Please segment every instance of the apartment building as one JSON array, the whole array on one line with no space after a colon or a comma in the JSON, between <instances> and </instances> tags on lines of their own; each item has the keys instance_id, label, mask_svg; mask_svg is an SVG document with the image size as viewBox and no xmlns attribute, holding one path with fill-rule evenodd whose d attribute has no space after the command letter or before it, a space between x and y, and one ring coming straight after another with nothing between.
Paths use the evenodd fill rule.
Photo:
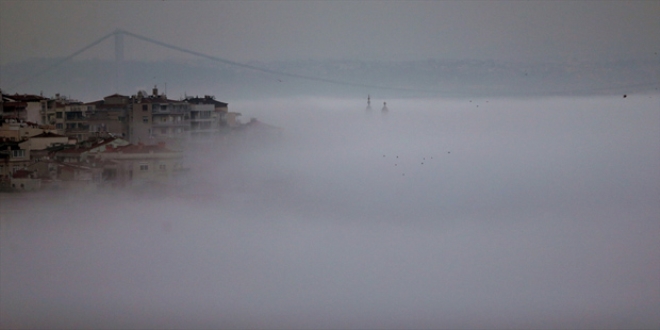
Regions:
<instances>
[{"instance_id":1,"label":"apartment building","mask_svg":"<svg viewBox=\"0 0 660 330\"><path fill-rule=\"evenodd\" d=\"M41 121L45 128L50 129L54 129L57 134L63 135L82 141L90 137L90 129L87 118L88 114L94 111L94 104L86 104L80 101L69 99L57 93L54 99L44 99L40 104L40 115Z\"/></svg>"},{"instance_id":2,"label":"apartment building","mask_svg":"<svg viewBox=\"0 0 660 330\"><path fill-rule=\"evenodd\" d=\"M113 178L119 186L126 185L141 185L147 183L166 183L171 182L180 174L184 172L183 164L183 152L167 148L163 142L155 145L145 145L140 143L136 145L130 145L115 147L110 146L102 152L98 153L98 159L108 161L115 163L114 173L108 173L107 176Z\"/></svg>"},{"instance_id":3,"label":"apartment building","mask_svg":"<svg viewBox=\"0 0 660 330\"><path fill-rule=\"evenodd\" d=\"M190 106L187 102L168 99L164 94L158 94L158 89L154 87L152 95L148 95L144 92L140 92L134 97L131 109L129 115L129 131L128 138L131 143L137 143L152 144L163 141L174 142L178 142L187 140L189 135L190 121Z\"/></svg>"},{"instance_id":4,"label":"apartment building","mask_svg":"<svg viewBox=\"0 0 660 330\"><path fill-rule=\"evenodd\" d=\"M105 135L110 135L125 138L129 136L129 113L132 108L132 101L131 97L118 94L114 94L105 97L101 100L88 103L86 104L93 107L93 111L88 112L87 117L87 121L89 125L90 133L100 136Z\"/></svg>"},{"instance_id":5,"label":"apartment building","mask_svg":"<svg viewBox=\"0 0 660 330\"><path fill-rule=\"evenodd\" d=\"M3 95L2 96L2 117L9 117L37 124L42 124L40 113L42 105L42 101L47 99L39 95L25 94Z\"/></svg>"}]
</instances>

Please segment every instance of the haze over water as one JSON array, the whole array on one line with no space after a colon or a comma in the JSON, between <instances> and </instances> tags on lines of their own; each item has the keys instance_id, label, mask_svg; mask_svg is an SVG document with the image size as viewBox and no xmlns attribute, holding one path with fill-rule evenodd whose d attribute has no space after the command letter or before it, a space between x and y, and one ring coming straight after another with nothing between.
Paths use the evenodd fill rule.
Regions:
<instances>
[{"instance_id":1,"label":"haze over water","mask_svg":"<svg viewBox=\"0 0 660 330\"><path fill-rule=\"evenodd\" d=\"M657 328L660 324L660 235L660 95L640 94L623 97L511 99L423 99L393 100L372 98L372 110L367 113L365 100L304 98L232 103L232 109L282 129L281 136L262 139L252 136L235 145L189 152L190 177L186 186L178 190L128 192L0 194L0 313L0 327L15 328L290 328ZM384 100L390 110L387 115L380 114Z\"/></svg>"}]
</instances>

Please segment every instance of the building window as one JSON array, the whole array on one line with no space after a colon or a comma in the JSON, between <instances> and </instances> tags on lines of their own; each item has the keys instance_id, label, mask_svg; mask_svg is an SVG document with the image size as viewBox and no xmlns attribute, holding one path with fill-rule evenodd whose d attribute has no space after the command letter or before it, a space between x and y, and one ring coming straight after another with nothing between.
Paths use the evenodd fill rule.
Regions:
<instances>
[{"instance_id":1,"label":"building window","mask_svg":"<svg viewBox=\"0 0 660 330\"><path fill-rule=\"evenodd\" d=\"M61 129L63 128L63 124L61 123L57 123L56 125L56 129Z\"/></svg>"},{"instance_id":2,"label":"building window","mask_svg":"<svg viewBox=\"0 0 660 330\"><path fill-rule=\"evenodd\" d=\"M144 123L148 123L149 121L148 116L143 116L142 121Z\"/></svg>"},{"instance_id":3,"label":"building window","mask_svg":"<svg viewBox=\"0 0 660 330\"><path fill-rule=\"evenodd\" d=\"M142 110L145 111L149 110L148 109L148 105L147 104L143 104L142 106Z\"/></svg>"},{"instance_id":4,"label":"building window","mask_svg":"<svg viewBox=\"0 0 660 330\"><path fill-rule=\"evenodd\" d=\"M56 118L61 119L63 116L62 112L56 112Z\"/></svg>"},{"instance_id":5,"label":"building window","mask_svg":"<svg viewBox=\"0 0 660 330\"><path fill-rule=\"evenodd\" d=\"M160 164L159 167L160 170L162 171L166 170L166 165L164 164Z\"/></svg>"},{"instance_id":6,"label":"building window","mask_svg":"<svg viewBox=\"0 0 660 330\"><path fill-rule=\"evenodd\" d=\"M148 171L148 164L140 164L140 171Z\"/></svg>"},{"instance_id":7,"label":"building window","mask_svg":"<svg viewBox=\"0 0 660 330\"><path fill-rule=\"evenodd\" d=\"M17 158L25 157L25 150L12 150L12 157Z\"/></svg>"}]
</instances>

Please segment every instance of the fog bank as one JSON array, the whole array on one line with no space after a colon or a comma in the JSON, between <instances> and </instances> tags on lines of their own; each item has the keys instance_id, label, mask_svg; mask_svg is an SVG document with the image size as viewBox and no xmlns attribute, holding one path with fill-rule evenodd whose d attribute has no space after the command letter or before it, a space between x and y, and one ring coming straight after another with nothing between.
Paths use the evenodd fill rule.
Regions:
<instances>
[{"instance_id":1,"label":"fog bank","mask_svg":"<svg viewBox=\"0 0 660 330\"><path fill-rule=\"evenodd\" d=\"M189 151L190 178L186 186L156 194L131 192L4 194L0 195L0 327L5 328L610 328L658 328L660 297L660 95L652 94L597 98L389 100L374 96L370 112L362 99L293 99L235 103L232 109L282 129L260 138L258 133L241 137L236 144ZM381 114L382 102L387 102L389 113Z\"/></svg>"}]
</instances>

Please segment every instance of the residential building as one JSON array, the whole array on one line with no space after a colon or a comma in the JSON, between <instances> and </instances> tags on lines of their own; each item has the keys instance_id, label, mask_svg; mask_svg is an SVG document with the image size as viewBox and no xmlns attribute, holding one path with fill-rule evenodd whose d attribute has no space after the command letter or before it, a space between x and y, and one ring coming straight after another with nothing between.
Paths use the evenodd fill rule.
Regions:
<instances>
[{"instance_id":1,"label":"residential building","mask_svg":"<svg viewBox=\"0 0 660 330\"><path fill-rule=\"evenodd\" d=\"M145 145L140 143L136 145L130 145L114 148L108 148L104 151L98 154L98 158L102 160L111 161L117 164L116 171L114 174L108 174L108 176L114 177L119 185L139 185L151 183L170 183L178 177L184 170L182 163L183 161L183 152L172 150L166 147L164 143L160 143L156 145Z\"/></svg>"},{"instance_id":2,"label":"residential building","mask_svg":"<svg viewBox=\"0 0 660 330\"><path fill-rule=\"evenodd\" d=\"M87 103L88 106L93 106L94 110L87 113L87 119L90 129L90 133L99 136L108 135L125 138L128 138L129 128L129 123L128 119L132 106L132 101L130 97L118 94L105 96L103 100Z\"/></svg>"},{"instance_id":3,"label":"residential building","mask_svg":"<svg viewBox=\"0 0 660 330\"><path fill-rule=\"evenodd\" d=\"M63 100L58 93L55 98L49 98L41 101L41 123L51 129L57 129L58 134L62 134L64 132L63 117L63 110L58 114L56 109L59 103L61 105Z\"/></svg>"},{"instance_id":4,"label":"residential building","mask_svg":"<svg viewBox=\"0 0 660 330\"><path fill-rule=\"evenodd\" d=\"M129 133L128 138L131 143L136 143L151 144L164 141L171 142L182 141L187 140L190 126L190 107L188 103L169 99L163 94L159 96L157 88L154 88L152 95L147 96L145 92L140 92L133 98L133 102L129 117Z\"/></svg>"},{"instance_id":5,"label":"residential building","mask_svg":"<svg viewBox=\"0 0 660 330\"><path fill-rule=\"evenodd\" d=\"M3 117L11 116L11 117L35 124L42 124L40 112L42 107L41 102L46 99L40 95L22 94L6 95L2 94L3 104Z\"/></svg>"},{"instance_id":6,"label":"residential building","mask_svg":"<svg viewBox=\"0 0 660 330\"><path fill-rule=\"evenodd\" d=\"M0 119L0 139L5 139L18 142L26 139L33 136L43 133L45 131L38 125L12 116Z\"/></svg>"},{"instance_id":7,"label":"residential building","mask_svg":"<svg viewBox=\"0 0 660 330\"><path fill-rule=\"evenodd\" d=\"M93 105L86 105L79 101L67 98L57 93L55 98L42 100L40 113L42 121L47 129L54 130L55 133L73 138L79 141L86 139L89 135L89 124L87 123L86 114L93 109Z\"/></svg>"},{"instance_id":8,"label":"residential building","mask_svg":"<svg viewBox=\"0 0 660 330\"><path fill-rule=\"evenodd\" d=\"M71 101L64 105L64 135L75 138L79 141L87 140L90 136L90 126L87 119L87 114L93 111L93 105L83 103L79 101Z\"/></svg>"},{"instance_id":9,"label":"residential building","mask_svg":"<svg viewBox=\"0 0 660 330\"><path fill-rule=\"evenodd\" d=\"M6 190L14 191L33 191L37 190L41 188L41 180L36 177L36 172L24 169L22 169L14 172L10 177L8 182L0 183L0 189L5 190L4 188L9 188Z\"/></svg>"},{"instance_id":10,"label":"residential building","mask_svg":"<svg viewBox=\"0 0 660 330\"><path fill-rule=\"evenodd\" d=\"M7 180L17 171L26 168L30 163L30 150L21 148L18 142L5 140L4 142L0 142L0 180Z\"/></svg>"},{"instance_id":11,"label":"residential building","mask_svg":"<svg viewBox=\"0 0 660 330\"><path fill-rule=\"evenodd\" d=\"M87 162L87 163L96 158L99 153L103 152L108 148L116 148L126 146L130 144L129 142L120 138L107 137L105 138L95 138L79 143L72 147L55 151L50 158L63 163L80 163Z\"/></svg>"},{"instance_id":12,"label":"residential building","mask_svg":"<svg viewBox=\"0 0 660 330\"><path fill-rule=\"evenodd\" d=\"M43 132L43 133L29 137L30 138L22 142L21 145L24 149L37 150L42 150L46 149L55 145L65 145L69 144L70 139L68 137L50 132Z\"/></svg>"}]
</instances>

